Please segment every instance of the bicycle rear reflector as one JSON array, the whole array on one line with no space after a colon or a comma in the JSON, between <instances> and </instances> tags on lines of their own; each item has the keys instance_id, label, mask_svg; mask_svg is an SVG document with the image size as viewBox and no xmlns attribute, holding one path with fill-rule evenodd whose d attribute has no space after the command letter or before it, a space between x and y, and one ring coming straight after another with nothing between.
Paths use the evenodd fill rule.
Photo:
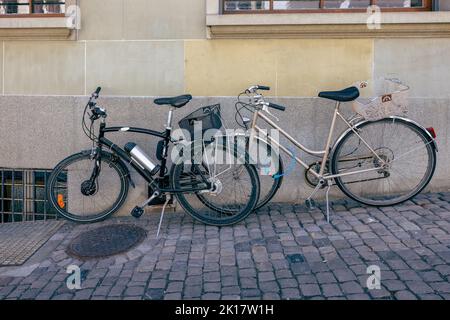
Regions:
<instances>
[{"instance_id":1,"label":"bicycle rear reflector","mask_svg":"<svg viewBox=\"0 0 450 320\"><path fill-rule=\"evenodd\" d=\"M64 198L62 194L58 194L57 198L58 206L62 209L64 209L65 205L64 200Z\"/></svg>"},{"instance_id":2,"label":"bicycle rear reflector","mask_svg":"<svg viewBox=\"0 0 450 320\"><path fill-rule=\"evenodd\" d=\"M425 129L430 133L434 140L437 136L437 135L434 128L432 127L427 128Z\"/></svg>"}]
</instances>

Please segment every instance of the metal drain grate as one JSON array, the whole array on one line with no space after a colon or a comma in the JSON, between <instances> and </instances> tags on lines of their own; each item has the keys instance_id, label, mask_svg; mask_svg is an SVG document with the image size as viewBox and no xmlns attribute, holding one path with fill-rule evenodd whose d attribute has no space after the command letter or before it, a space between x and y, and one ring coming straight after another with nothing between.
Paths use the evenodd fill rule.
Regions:
<instances>
[{"instance_id":1,"label":"metal drain grate","mask_svg":"<svg viewBox=\"0 0 450 320\"><path fill-rule=\"evenodd\" d=\"M16 266L21 265L25 262L43 245L53 236L64 223L64 221L48 221L44 222L28 222L14 223L0 224L0 266Z\"/></svg>"},{"instance_id":2,"label":"metal drain grate","mask_svg":"<svg viewBox=\"0 0 450 320\"><path fill-rule=\"evenodd\" d=\"M305 259L303 255L299 254L291 254L293 255L288 255L287 258L289 262L294 263L300 263L305 262Z\"/></svg>"},{"instance_id":3,"label":"metal drain grate","mask_svg":"<svg viewBox=\"0 0 450 320\"><path fill-rule=\"evenodd\" d=\"M127 224L114 224L101 227L82 233L70 243L67 250L68 254L84 259L101 258L112 256L128 251L142 242L146 237L146 231L138 226Z\"/></svg>"}]
</instances>

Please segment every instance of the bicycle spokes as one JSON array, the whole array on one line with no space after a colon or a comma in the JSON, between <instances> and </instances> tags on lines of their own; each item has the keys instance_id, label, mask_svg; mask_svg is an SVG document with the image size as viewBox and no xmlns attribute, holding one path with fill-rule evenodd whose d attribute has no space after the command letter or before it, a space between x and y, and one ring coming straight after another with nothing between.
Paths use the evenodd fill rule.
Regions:
<instances>
[{"instance_id":1,"label":"bicycle spokes","mask_svg":"<svg viewBox=\"0 0 450 320\"><path fill-rule=\"evenodd\" d=\"M338 145L333 160L333 174L338 175L336 182L346 194L363 203L374 205L389 205L405 201L419 192L427 185L434 171L435 163L435 152L427 136L414 124L404 120L384 119L376 122L368 122L359 128L359 136L350 132ZM361 144L361 139L365 140L366 144ZM370 150L366 145L371 145Z\"/></svg>"}]
</instances>

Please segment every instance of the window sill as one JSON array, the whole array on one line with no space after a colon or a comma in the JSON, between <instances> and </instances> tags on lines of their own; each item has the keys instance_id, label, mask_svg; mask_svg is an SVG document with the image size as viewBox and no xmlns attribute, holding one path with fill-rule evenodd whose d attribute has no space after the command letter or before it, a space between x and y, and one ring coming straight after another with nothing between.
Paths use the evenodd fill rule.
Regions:
<instances>
[{"instance_id":1,"label":"window sill","mask_svg":"<svg viewBox=\"0 0 450 320\"><path fill-rule=\"evenodd\" d=\"M450 12L386 12L381 14L381 29L368 29L366 24L368 16L366 13L335 13L297 14L293 13L285 14L228 14L224 15L214 14L208 14L206 20L210 38L369 38L410 37L450 37Z\"/></svg>"},{"instance_id":2,"label":"window sill","mask_svg":"<svg viewBox=\"0 0 450 320\"><path fill-rule=\"evenodd\" d=\"M68 24L68 20L65 16L49 17L16 17L0 18L0 40L26 40L30 39L35 40L35 39L46 40L65 40L69 39L71 34L75 27Z\"/></svg>"}]
</instances>

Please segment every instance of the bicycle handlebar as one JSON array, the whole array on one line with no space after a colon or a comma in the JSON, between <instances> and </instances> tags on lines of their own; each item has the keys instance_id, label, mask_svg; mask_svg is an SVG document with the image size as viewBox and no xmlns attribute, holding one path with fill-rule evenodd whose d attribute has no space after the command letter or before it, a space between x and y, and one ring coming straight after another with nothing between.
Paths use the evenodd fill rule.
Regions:
<instances>
[{"instance_id":1,"label":"bicycle handlebar","mask_svg":"<svg viewBox=\"0 0 450 320\"><path fill-rule=\"evenodd\" d=\"M88 104L91 109L96 106L96 99L98 98L102 88L101 87L97 87L97 89L92 93L90 98Z\"/></svg>"},{"instance_id":2,"label":"bicycle handlebar","mask_svg":"<svg viewBox=\"0 0 450 320\"><path fill-rule=\"evenodd\" d=\"M268 107L282 111L285 111L286 109L286 107L272 103L268 103Z\"/></svg>"},{"instance_id":3,"label":"bicycle handlebar","mask_svg":"<svg viewBox=\"0 0 450 320\"><path fill-rule=\"evenodd\" d=\"M257 89L258 90L270 91L270 87L268 86L259 85L255 85L253 86L252 86L245 90L246 93L256 93Z\"/></svg>"},{"instance_id":4,"label":"bicycle handlebar","mask_svg":"<svg viewBox=\"0 0 450 320\"><path fill-rule=\"evenodd\" d=\"M286 107L272 103L268 103L264 101L264 99L262 95L257 93L256 91L258 90L262 90L269 91L271 87L267 86L259 85L255 85L246 89L244 93L248 94L252 93L257 95L252 98L255 102L277 110L284 111L286 110Z\"/></svg>"}]
</instances>

